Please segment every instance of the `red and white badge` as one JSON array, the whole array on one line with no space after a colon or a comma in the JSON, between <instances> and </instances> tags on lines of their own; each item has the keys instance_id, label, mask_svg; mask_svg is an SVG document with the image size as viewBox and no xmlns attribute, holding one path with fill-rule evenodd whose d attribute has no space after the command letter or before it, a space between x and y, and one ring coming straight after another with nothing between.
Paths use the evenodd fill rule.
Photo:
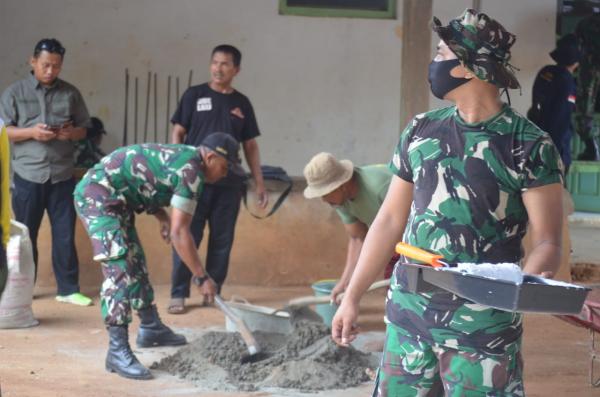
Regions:
<instances>
[{"instance_id":1,"label":"red and white badge","mask_svg":"<svg viewBox=\"0 0 600 397\"><path fill-rule=\"evenodd\" d=\"M567 99L568 101L569 102L575 104L576 102L576 96L574 95L569 95Z\"/></svg>"},{"instance_id":2,"label":"red and white badge","mask_svg":"<svg viewBox=\"0 0 600 397\"><path fill-rule=\"evenodd\" d=\"M231 114L236 116L237 117L241 119L244 119L245 117L242 111L238 106L230 111Z\"/></svg>"}]
</instances>

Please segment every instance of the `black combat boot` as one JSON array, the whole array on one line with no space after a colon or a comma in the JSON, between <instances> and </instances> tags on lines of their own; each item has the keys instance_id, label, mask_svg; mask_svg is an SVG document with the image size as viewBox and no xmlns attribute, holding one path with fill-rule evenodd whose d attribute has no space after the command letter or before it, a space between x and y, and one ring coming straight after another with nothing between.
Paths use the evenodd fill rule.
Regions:
<instances>
[{"instance_id":1,"label":"black combat boot","mask_svg":"<svg viewBox=\"0 0 600 397\"><path fill-rule=\"evenodd\" d=\"M141 322L136 341L137 347L168 346L173 346L182 345L187 343L186 338L182 335L174 333L170 328L163 324L159 316L155 304L149 307L138 311Z\"/></svg>"},{"instance_id":2,"label":"black combat boot","mask_svg":"<svg viewBox=\"0 0 600 397\"><path fill-rule=\"evenodd\" d=\"M128 341L128 329L126 325L121 326L108 326L109 336L109 348L105 364L106 370L110 372L115 372L121 376L133 379L152 379L153 377L149 370L140 363L132 351Z\"/></svg>"},{"instance_id":3,"label":"black combat boot","mask_svg":"<svg viewBox=\"0 0 600 397\"><path fill-rule=\"evenodd\" d=\"M583 139L582 141L584 144L584 151L578 156L578 160L583 161L600 161L600 143L598 137L590 137L592 138Z\"/></svg>"}]
</instances>

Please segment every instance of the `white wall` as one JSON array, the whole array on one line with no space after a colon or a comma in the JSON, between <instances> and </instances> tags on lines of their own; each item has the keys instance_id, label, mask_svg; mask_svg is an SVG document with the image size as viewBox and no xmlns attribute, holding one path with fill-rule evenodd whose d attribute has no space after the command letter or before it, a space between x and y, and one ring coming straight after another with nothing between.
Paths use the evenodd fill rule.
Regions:
<instances>
[{"instance_id":1,"label":"white wall","mask_svg":"<svg viewBox=\"0 0 600 397\"><path fill-rule=\"evenodd\" d=\"M109 150L121 143L124 109L124 68L140 78L138 122L140 131L144 123L146 75L149 70L159 73L158 131L164 137L166 121L166 79L168 74L180 76L180 86L187 85L188 71L193 68L195 84L207 81L210 51L217 44L230 43L239 47L243 54L242 71L234 83L239 90L248 95L253 103L263 135L259 140L264 163L282 165L293 174L300 175L305 162L316 152L327 150L360 163L388 161L399 132L399 84L401 41L396 31L400 22L393 20L294 17L278 15L278 0L181 0L175 1L145 0L1 0L0 5L0 71L0 89L28 73L27 60L36 42L43 37L57 37L67 49L61 77L80 88L93 115L98 115L104 120L111 135L105 145ZM129 104L132 108L133 84L131 80ZM401 21L402 6L400 2L397 18ZM134 116L130 113L130 132Z\"/></svg>"},{"instance_id":2,"label":"white wall","mask_svg":"<svg viewBox=\"0 0 600 397\"><path fill-rule=\"evenodd\" d=\"M521 69L515 73L522 87L522 96L518 90L509 90L512 106L524 115L531 104L531 92L536 73L546 64L554 63L548 54L555 46L555 35L557 0L480 0L481 11L500 22L507 30L516 35L517 39L512 48L512 55L511 64ZM447 24L449 20L458 17L467 7L472 7L473 1L469 0L434 0L433 15L438 17L443 24ZM446 106L450 103L439 100L431 95L430 100L431 107ZM436 33L432 35L432 55L440 39Z\"/></svg>"},{"instance_id":3,"label":"white wall","mask_svg":"<svg viewBox=\"0 0 600 397\"><path fill-rule=\"evenodd\" d=\"M111 135L106 145L109 150L120 144L123 129L124 85L124 68L140 78L138 122L141 130L144 122L146 73L150 70L159 74L159 100L158 123L160 136L164 136L166 123L166 78L168 74L180 76L180 86L187 85L188 70L194 69L194 84L207 80L210 51L217 44L232 43L243 51L242 71L235 82L237 88L249 96L254 105L263 135L259 140L264 163L285 166L291 174L300 175L304 164L316 152L326 150L359 163L384 162L388 160L403 126L399 125L400 93L402 0L398 0L397 20L295 17L278 15L278 0L179 0L175 1L145 0L0 0L0 6L0 89L25 75L29 69L26 63L34 45L40 37L58 37L67 49L62 77L78 86L84 95L91 113L103 118ZM511 91L512 104L523 114L529 105L531 89L536 71L551 60L547 55L554 43L556 0L481 0L481 9L518 36L513 53L513 64L522 70L517 74L522 86L522 97L517 89ZM473 4L472 0L435 0L432 12L445 23ZM441 101L430 97L431 107L441 106ZM434 33L430 50L432 55L437 42ZM131 81L130 104L132 108L133 81ZM130 134L134 122L130 113Z\"/></svg>"}]
</instances>

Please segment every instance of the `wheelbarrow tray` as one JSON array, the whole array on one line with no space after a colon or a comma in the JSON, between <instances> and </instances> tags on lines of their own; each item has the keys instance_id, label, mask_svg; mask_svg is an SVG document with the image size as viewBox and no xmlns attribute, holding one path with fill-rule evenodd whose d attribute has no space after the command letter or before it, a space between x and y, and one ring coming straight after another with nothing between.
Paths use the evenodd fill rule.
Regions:
<instances>
[{"instance_id":1,"label":"wheelbarrow tray","mask_svg":"<svg viewBox=\"0 0 600 397\"><path fill-rule=\"evenodd\" d=\"M236 315L244 321L248 329L252 332L260 331L272 333L287 334L292 331L291 314L288 312L264 306L255 305L245 302L231 300L226 303ZM226 331L238 331L235 324L226 317Z\"/></svg>"},{"instance_id":2,"label":"wheelbarrow tray","mask_svg":"<svg viewBox=\"0 0 600 397\"><path fill-rule=\"evenodd\" d=\"M436 287L453 293L472 302L506 311L517 312L531 312L561 314L578 314L581 310L586 297L590 289L585 287L535 276L524 274L522 284L464 273L445 268L435 268L426 265L412 264L403 264L408 272L409 288L412 292L434 292Z\"/></svg>"}]
</instances>

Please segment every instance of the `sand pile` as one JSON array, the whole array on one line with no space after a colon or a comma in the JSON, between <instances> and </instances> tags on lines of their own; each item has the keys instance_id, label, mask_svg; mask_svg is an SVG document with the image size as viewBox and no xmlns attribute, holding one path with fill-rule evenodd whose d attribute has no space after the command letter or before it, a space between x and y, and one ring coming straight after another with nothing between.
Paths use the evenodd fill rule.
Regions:
<instances>
[{"instance_id":1,"label":"sand pile","mask_svg":"<svg viewBox=\"0 0 600 397\"><path fill-rule=\"evenodd\" d=\"M162 370L181 377L201 387L216 390L242 390L249 391L273 387L297 389L304 391L313 391L352 387L369 380L366 370L376 368L378 364L376 356L358 351L352 347L342 349L331 340L329 330L324 324L302 321L295 325L292 334L286 335L258 332L254 333L258 343L269 355L266 359L253 363L241 364L240 359L248 354L245 345L237 333L217 332L209 332L181 349L173 355L153 364L151 368Z\"/></svg>"}]
</instances>

